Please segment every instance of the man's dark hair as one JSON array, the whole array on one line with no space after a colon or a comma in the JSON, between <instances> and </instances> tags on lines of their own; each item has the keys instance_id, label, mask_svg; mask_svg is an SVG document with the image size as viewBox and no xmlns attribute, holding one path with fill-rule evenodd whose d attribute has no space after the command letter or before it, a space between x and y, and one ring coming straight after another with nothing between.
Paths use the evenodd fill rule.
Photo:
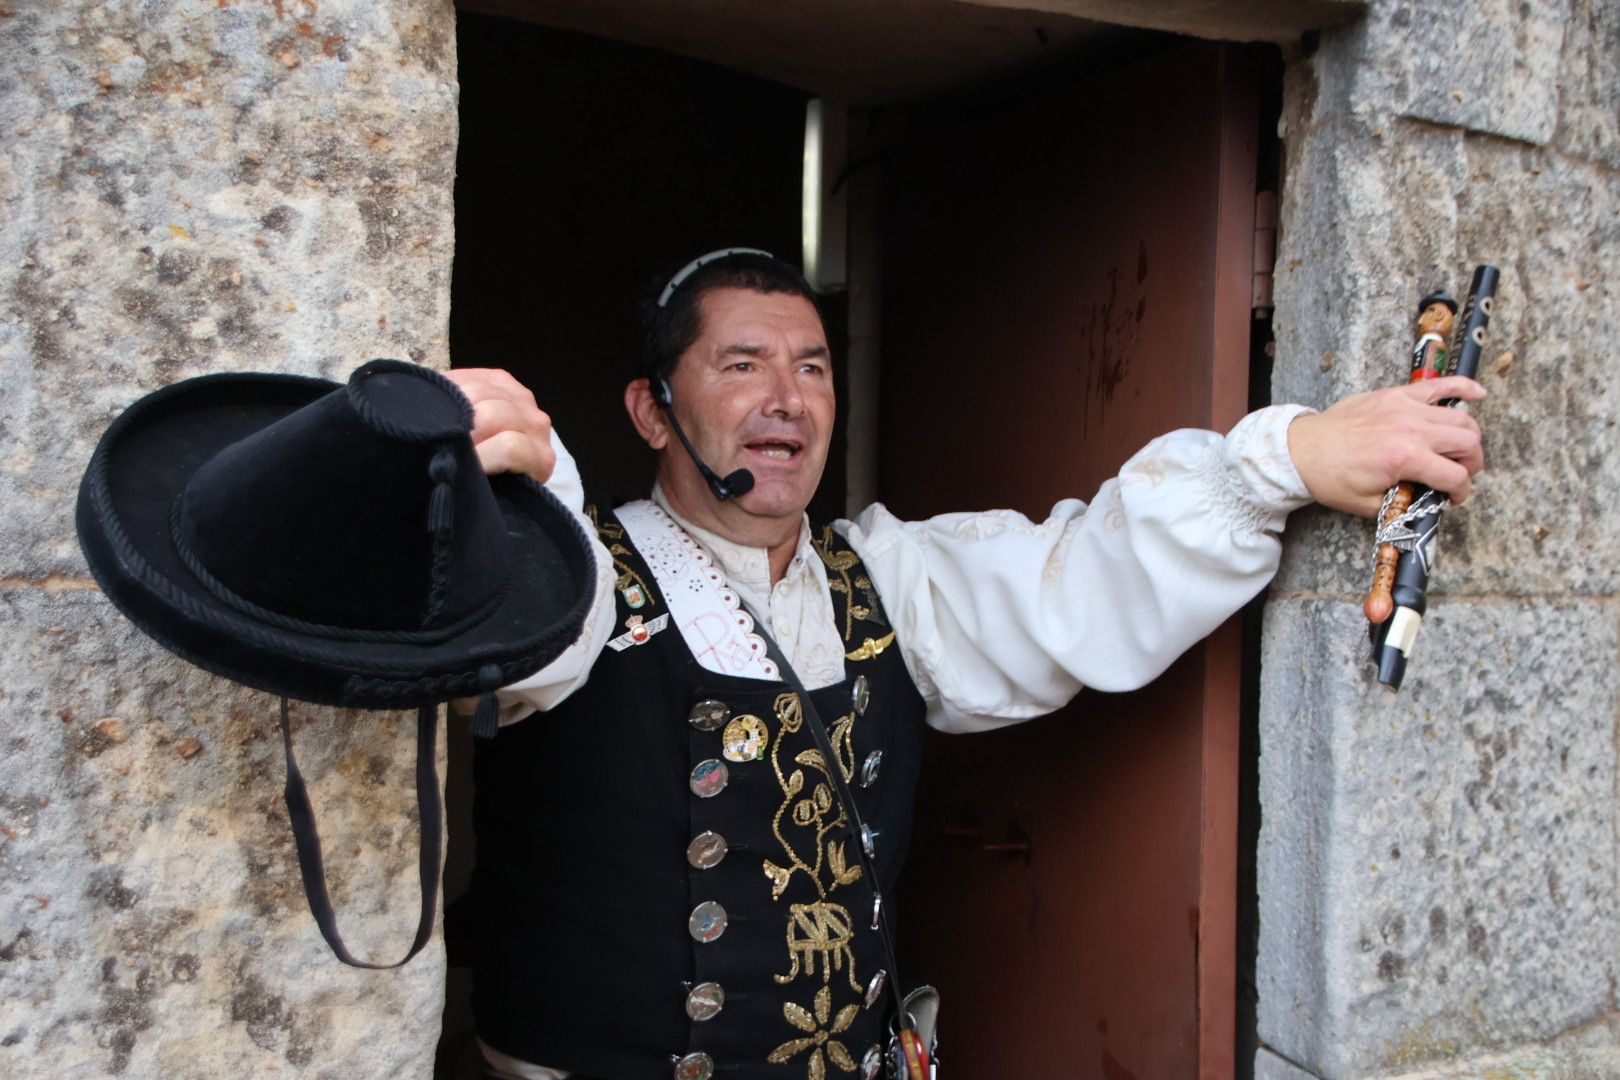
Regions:
<instances>
[{"instance_id":1,"label":"man's dark hair","mask_svg":"<svg viewBox=\"0 0 1620 1080\"><path fill-rule=\"evenodd\" d=\"M799 270L775 257L752 252L729 254L702 265L679 282L661 307L657 301L669 287L671 275L661 275L642 297L638 311L642 333L641 375L650 379L667 377L680 357L702 333L700 302L705 293L718 288L739 288L761 293L790 293L807 299L817 311L818 318L824 318L817 297Z\"/></svg>"}]
</instances>

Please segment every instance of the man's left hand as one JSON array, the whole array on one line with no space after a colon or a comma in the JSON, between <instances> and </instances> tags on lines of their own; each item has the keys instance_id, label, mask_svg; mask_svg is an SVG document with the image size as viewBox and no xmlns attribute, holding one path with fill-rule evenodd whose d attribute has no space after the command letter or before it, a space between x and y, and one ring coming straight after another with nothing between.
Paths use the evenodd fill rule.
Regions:
<instances>
[{"instance_id":1,"label":"man's left hand","mask_svg":"<svg viewBox=\"0 0 1620 1080\"><path fill-rule=\"evenodd\" d=\"M1323 505L1368 517L1376 517L1387 489L1400 481L1413 481L1447 493L1453 503L1462 503L1471 492L1470 478L1484 466L1479 426L1464 410L1434 407L1434 403L1451 397L1471 402L1483 399L1487 391L1471 378L1451 376L1346 397L1320 413L1300 415L1288 426L1288 447L1298 473L1314 498Z\"/></svg>"}]
</instances>

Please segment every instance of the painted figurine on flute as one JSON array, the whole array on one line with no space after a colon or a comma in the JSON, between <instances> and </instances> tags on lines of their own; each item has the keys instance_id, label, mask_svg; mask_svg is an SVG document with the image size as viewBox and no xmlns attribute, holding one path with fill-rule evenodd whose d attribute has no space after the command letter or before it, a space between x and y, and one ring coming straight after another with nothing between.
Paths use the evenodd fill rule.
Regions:
<instances>
[{"instance_id":1,"label":"painted figurine on flute","mask_svg":"<svg viewBox=\"0 0 1620 1080\"><path fill-rule=\"evenodd\" d=\"M1435 563L1439 520L1449 501L1445 494L1422 485L1403 483L1391 488L1380 512L1376 540L1378 546L1372 587L1364 601L1372 647L1372 661L1377 669L1379 684L1398 692L1426 609L1428 580ZM1476 267L1453 350L1445 348L1445 336L1451 332L1456 310L1456 301L1441 291L1429 295L1420 304L1418 323L1419 337L1412 352L1411 383L1452 374L1475 378L1500 274L1494 266ZM1437 404L1461 408L1464 403L1452 398ZM1449 367L1452 353L1456 355L1455 367Z\"/></svg>"}]
</instances>

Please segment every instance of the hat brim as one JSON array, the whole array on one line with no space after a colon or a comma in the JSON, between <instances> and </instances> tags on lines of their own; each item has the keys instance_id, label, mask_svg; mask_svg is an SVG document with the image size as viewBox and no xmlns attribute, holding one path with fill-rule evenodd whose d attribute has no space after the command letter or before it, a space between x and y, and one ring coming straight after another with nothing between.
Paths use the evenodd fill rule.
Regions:
<instances>
[{"instance_id":1,"label":"hat brim","mask_svg":"<svg viewBox=\"0 0 1620 1080\"><path fill-rule=\"evenodd\" d=\"M336 383L297 375L224 374L186 380L149 395L127 409L103 435L80 486L76 516L81 545L94 577L117 608L163 647L204 669L256 689L321 704L374 708L409 708L492 689L539 671L577 638L594 596L595 556L576 518L545 488L526 477L504 474L488 478L511 540L512 568L504 595L485 616L447 639L432 642L353 640L266 624L221 601L189 571L171 539L171 510L192 474L219 451L341 387Z\"/></svg>"}]
</instances>

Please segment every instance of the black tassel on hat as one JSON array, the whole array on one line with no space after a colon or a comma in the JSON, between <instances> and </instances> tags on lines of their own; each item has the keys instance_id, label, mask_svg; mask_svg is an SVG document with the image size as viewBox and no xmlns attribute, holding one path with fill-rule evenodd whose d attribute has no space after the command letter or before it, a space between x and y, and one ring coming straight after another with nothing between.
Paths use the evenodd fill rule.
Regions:
<instances>
[{"instance_id":1,"label":"black tassel on hat","mask_svg":"<svg viewBox=\"0 0 1620 1080\"><path fill-rule=\"evenodd\" d=\"M505 681L498 666L488 664L479 672L481 695L470 724L470 731L475 738L488 740L496 738L499 728L499 707L495 692Z\"/></svg>"}]
</instances>

